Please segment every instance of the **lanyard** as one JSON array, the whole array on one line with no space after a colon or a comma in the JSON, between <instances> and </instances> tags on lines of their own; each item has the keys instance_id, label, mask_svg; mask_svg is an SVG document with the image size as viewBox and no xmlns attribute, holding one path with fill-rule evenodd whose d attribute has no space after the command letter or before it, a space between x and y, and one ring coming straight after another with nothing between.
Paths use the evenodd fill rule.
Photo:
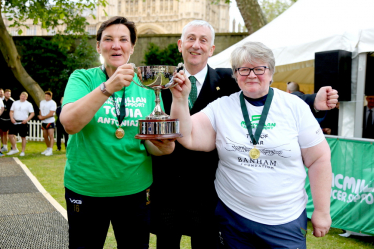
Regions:
<instances>
[{"instance_id":1,"label":"lanyard","mask_svg":"<svg viewBox=\"0 0 374 249\"><path fill-rule=\"evenodd\" d=\"M269 92L262 111L260 120L258 126L257 126L255 131L255 135L253 135L251 123L248 112L243 94L243 92L241 92L240 97L241 108L242 112L246 125L249 134L253 144L254 145L258 144L259 139L263 129L270 107L273 97L274 93L273 89L269 87Z\"/></svg>"},{"instance_id":2,"label":"lanyard","mask_svg":"<svg viewBox=\"0 0 374 249\"><path fill-rule=\"evenodd\" d=\"M113 93L112 97L116 111L116 115L118 120L118 127L120 127L123 120L126 115L125 100L125 87L124 89L122 99L120 106L120 108L118 105L115 99L115 94ZM106 82L109 78L106 72L104 64L101 67L101 69L105 75L106 77Z\"/></svg>"}]
</instances>

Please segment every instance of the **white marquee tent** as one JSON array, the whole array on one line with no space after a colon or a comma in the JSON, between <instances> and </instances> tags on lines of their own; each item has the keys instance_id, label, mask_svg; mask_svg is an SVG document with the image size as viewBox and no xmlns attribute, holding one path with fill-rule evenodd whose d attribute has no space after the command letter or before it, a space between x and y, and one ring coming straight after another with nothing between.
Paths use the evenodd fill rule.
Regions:
<instances>
[{"instance_id":1,"label":"white marquee tent","mask_svg":"<svg viewBox=\"0 0 374 249\"><path fill-rule=\"evenodd\" d=\"M373 13L374 7L374 0L299 0L286 11L267 25L241 41L209 59L208 63L212 68L223 67L230 67L230 55L235 47L248 41L259 41L271 48L275 56L276 64L276 72L274 76L274 82L282 82L295 81L303 84L307 83L314 84L314 57L316 52L335 50L344 50L352 52L352 101L341 103L339 123L339 135L349 137L361 137L362 129L362 110L364 103L364 93L367 53L374 52L374 17Z\"/></svg>"}]
</instances>

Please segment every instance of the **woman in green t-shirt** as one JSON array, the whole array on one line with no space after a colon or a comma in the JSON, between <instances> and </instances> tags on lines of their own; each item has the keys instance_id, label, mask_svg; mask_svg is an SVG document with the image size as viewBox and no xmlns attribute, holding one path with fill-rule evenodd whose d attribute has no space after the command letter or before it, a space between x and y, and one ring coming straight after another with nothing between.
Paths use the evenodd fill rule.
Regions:
<instances>
[{"instance_id":1,"label":"woman in green t-shirt","mask_svg":"<svg viewBox=\"0 0 374 249\"><path fill-rule=\"evenodd\" d=\"M70 248L103 248L109 225L112 224L117 242L119 248L127 248L138 249L148 248L149 238L149 188L152 183L152 169L150 154L158 156L172 153L174 149L174 140L151 140L142 141L134 138L138 131L138 120L146 117L152 110L155 97L154 92L137 86L133 81L139 81L131 65L127 64L132 53L137 39L135 24L120 16L116 16L102 23L97 33L97 50L104 59L104 63L101 67L73 71L65 90L63 106L60 119L66 131L70 134L67 149L67 159L64 176L65 194L67 205L69 228L69 240Z\"/></svg>"}]
</instances>

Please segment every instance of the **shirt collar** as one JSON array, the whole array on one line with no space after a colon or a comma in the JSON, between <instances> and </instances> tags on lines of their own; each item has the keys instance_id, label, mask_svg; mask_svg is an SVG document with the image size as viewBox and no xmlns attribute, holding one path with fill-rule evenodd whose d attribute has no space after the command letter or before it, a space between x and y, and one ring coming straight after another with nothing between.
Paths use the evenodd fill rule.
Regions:
<instances>
[{"instance_id":1,"label":"shirt collar","mask_svg":"<svg viewBox=\"0 0 374 249\"><path fill-rule=\"evenodd\" d=\"M193 76L197 79L197 83L201 85L204 83L207 73L208 69L207 64L201 71L194 75ZM191 76L191 75L187 70L186 68L185 72L187 77Z\"/></svg>"}]
</instances>

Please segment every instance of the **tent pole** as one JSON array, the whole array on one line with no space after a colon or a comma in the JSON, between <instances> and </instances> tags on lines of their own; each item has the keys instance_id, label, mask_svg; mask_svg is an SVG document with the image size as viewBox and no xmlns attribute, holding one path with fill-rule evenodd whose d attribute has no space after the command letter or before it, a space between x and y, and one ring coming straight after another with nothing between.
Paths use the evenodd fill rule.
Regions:
<instances>
[{"instance_id":1,"label":"tent pole","mask_svg":"<svg viewBox=\"0 0 374 249\"><path fill-rule=\"evenodd\" d=\"M355 112L354 131L354 137L358 138L362 138L362 131L363 117L364 99L365 81L366 77L367 57L367 53L362 53L357 56L359 56L358 61L357 81L356 102Z\"/></svg>"}]
</instances>

